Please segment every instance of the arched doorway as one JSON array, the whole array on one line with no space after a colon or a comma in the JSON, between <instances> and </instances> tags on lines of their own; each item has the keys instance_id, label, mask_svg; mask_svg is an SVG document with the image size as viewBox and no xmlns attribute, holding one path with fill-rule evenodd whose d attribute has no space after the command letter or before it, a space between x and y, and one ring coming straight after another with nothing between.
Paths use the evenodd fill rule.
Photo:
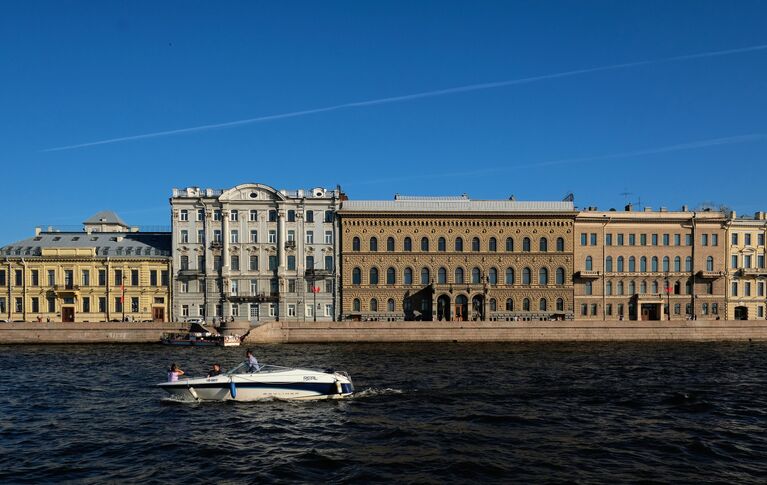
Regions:
<instances>
[{"instance_id":1,"label":"arched doorway","mask_svg":"<svg viewBox=\"0 0 767 485\"><path fill-rule=\"evenodd\" d=\"M748 308L745 306L736 306L734 310L734 316L735 320L747 320L748 318Z\"/></svg>"},{"instance_id":2,"label":"arched doorway","mask_svg":"<svg viewBox=\"0 0 767 485\"><path fill-rule=\"evenodd\" d=\"M458 295L455 299L455 321L465 321L469 318L468 298L464 295Z\"/></svg>"},{"instance_id":3,"label":"arched doorway","mask_svg":"<svg viewBox=\"0 0 767 485\"><path fill-rule=\"evenodd\" d=\"M472 305L471 320L484 320L484 296L479 294L472 297Z\"/></svg>"},{"instance_id":4,"label":"arched doorway","mask_svg":"<svg viewBox=\"0 0 767 485\"><path fill-rule=\"evenodd\" d=\"M451 318L451 306L450 297L447 295L441 295L437 301L437 319L440 321L449 321Z\"/></svg>"}]
</instances>

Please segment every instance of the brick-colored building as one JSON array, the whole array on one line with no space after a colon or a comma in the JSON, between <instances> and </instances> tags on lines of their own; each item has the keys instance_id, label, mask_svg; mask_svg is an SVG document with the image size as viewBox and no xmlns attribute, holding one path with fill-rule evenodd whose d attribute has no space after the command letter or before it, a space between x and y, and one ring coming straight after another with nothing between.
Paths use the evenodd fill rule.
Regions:
<instances>
[{"instance_id":1,"label":"brick-colored building","mask_svg":"<svg viewBox=\"0 0 767 485\"><path fill-rule=\"evenodd\" d=\"M765 266L765 238L767 234L767 212L757 212L753 218L744 216L737 217L733 211L728 227L727 241L728 253L727 262L728 292L727 319L764 319L767 313L765 309L767 302L766 292L767 280L767 270Z\"/></svg>"},{"instance_id":2,"label":"brick-colored building","mask_svg":"<svg viewBox=\"0 0 767 485\"><path fill-rule=\"evenodd\" d=\"M575 318L607 320L646 320L704 318L725 318L726 287L725 262L727 251L726 231L727 219L721 211L690 211L684 206L681 211L654 210L633 211L630 205L623 211L608 211L586 210L579 213L575 221L574 282Z\"/></svg>"},{"instance_id":3,"label":"brick-colored building","mask_svg":"<svg viewBox=\"0 0 767 485\"><path fill-rule=\"evenodd\" d=\"M406 319L439 320L495 320L573 318L572 282L574 206L572 202L527 202L512 200L471 200L466 195L459 197L397 197L387 201L345 200L338 213L340 229L341 318L368 320Z\"/></svg>"}]
</instances>

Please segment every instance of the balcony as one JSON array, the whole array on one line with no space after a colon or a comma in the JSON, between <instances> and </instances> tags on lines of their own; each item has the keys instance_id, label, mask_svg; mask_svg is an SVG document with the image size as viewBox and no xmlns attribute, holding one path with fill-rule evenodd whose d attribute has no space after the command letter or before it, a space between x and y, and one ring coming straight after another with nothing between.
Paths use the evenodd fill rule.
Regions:
<instances>
[{"instance_id":1,"label":"balcony","mask_svg":"<svg viewBox=\"0 0 767 485\"><path fill-rule=\"evenodd\" d=\"M326 278L332 276L333 272L329 270L323 269L307 269L305 272L305 279L321 279Z\"/></svg>"},{"instance_id":2,"label":"balcony","mask_svg":"<svg viewBox=\"0 0 767 485\"><path fill-rule=\"evenodd\" d=\"M724 272L720 271L707 271L701 270L696 273L697 278L698 277L704 279L717 279L724 276L725 274Z\"/></svg>"},{"instance_id":3,"label":"balcony","mask_svg":"<svg viewBox=\"0 0 767 485\"><path fill-rule=\"evenodd\" d=\"M223 243L220 241L214 241L210 243L210 249L220 249L223 247Z\"/></svg>"},{"instance_id":4,"label":"balcony","mask_svg":"<svg viewBox=\"0 0 767 485\"><path fill-rule=\"evenodd\" d=\"M178 276L182 278L198 278L200 275L201 271L198 269L181 268L178 272Z\"/></svg>"},{"instance_id":5,"label":"balcony","mask_svg":"<svg viewBox=\"0 0 767 485\"><path fill-rule=\"evenodd\" d=\"M296 247L296 242L294 241L286 241L285 244L285 249L295 249Z\"/></svg>"},{"instance_id":6,"label":"balcony","mask_svg":"<svg viewBox=\"0 0 767 485\"><path fill-rule=\"evenodd\" d=\"M739 276L744 277L750 277L767 276L767 268L741 268L738 272Z\"/></svg>"},{"instance_id":7,"label":"balcony","mask_svg":"<svg viewBox=\"0 0 767 485\"><path fill-rule=\"evenodd\" d=\"M80 290L80 286L71 284L66 284L62 285L53 285L53 291L60 295L67 294L79 294Z\"/></svg>"},{"instance_id":8,"label":"balcony","mask_svg":"<svg viewBox=\"0 0 767 485\"><path fill-rule=\"evenodd\" d=\"M277 302L279 299L279 294L276 292L265 293L263 292L253 295L234 295L230 294L226 295L226 299L231 302L241 303L258 302Z\"/></svg>"},{"instance_id":9,"label":"balcony","mask_svg":"<svg viewBox=\"0 0 767 485\"><path fill-rule=\"evenodd\" d=\"M575 278L586 279L596 279L600 277L601 276L601 272L600 271L592 270L583 270L575 273L574 276Z\"/></svg>"}]
</instances>

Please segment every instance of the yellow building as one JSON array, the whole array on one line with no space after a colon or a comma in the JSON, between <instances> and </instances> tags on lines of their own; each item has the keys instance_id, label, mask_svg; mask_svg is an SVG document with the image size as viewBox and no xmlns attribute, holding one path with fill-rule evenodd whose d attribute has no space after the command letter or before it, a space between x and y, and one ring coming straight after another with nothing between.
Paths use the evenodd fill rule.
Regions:
<instances>
[{"instance_id":1,"label":"yellow building","mask_svg":"<svg viewBox=\"0 0 767 485\"><path fill-rule=\"evenodd\" d=\"M141 232L128 226L114 212L101 212L86 221L82 232L36 231L35 236L0 248L0 319L11 321L40 321L91 322L123 320L136 321L168 321L170 304L169 278L171 266L170 233Z\"/></svg>"},{"instance_id":2,"label":"yellow building","mask_svg":"<svg viewBox=\"0 0 767 485\"><path fill-rule=\"evenodd\" d=\"M564 319L573 317L572 280L574 207L572 202L528 202L512 200L472 200L467 197L414 197L396 196L394 200L384 201L346 200L337 214L340 221L341 318L357 320L533 320L559 318Z\"/></svg>"},{"instance_id":3,"label":"yellow building","mask_svg":"<svg viewBox=\"0 0 767 485\"><path fill-rule=\"evenodd\" d=\"M741 216L737 217L733 211L728 226L728 267L727 276L729 281L728 288L727 319L765 319L767 300L766 294L767 276L767 270L765 266L765 238L767 234L767 212L757 212L753 218Z\"/></svg>"}]
</instances>

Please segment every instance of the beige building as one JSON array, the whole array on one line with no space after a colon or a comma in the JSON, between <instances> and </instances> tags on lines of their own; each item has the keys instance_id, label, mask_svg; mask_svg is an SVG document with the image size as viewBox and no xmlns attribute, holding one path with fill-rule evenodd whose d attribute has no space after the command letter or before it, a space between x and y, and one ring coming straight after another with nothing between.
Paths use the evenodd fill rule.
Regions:
<instances>
[{"instance_id":1,"label":"beige building","mask_svg":"<svg viewBox=\"0 0 767 485\"><path fill-rule=\"evenodd\" d=\"M525 202L513 200L471 200L466 195L459 197L412 197L396 196L394 200L383 201L345 200L338 213L340 228L341 318L359 320L495 320L573 318L572 282L574 206L572 202Z\"/></svg>"},{"instance_id":2,"label":"beige building","mask_svg":"<svg viewBox=\"0 0 767 485\"><path fill-rule=\"evenodd\" d=\"M765 239L767 232L767 212L757 212L753 218L742 216L738 218L733 211L727 230L728 249L727 266L728 288L727 319L764 319L766 315L765 307L767 302L766 292L767 278L767 270L765 266Z\"/></svg>"},{"instance_id":3,"label":"beige building","mask_svg":"<svg viewBox=\"0 0 767 485\"><path fill-rule=\"evenodd\" d=\"M646 320L704 318L725 318L726 283L725 272L725 259L727 251L725 215L721 212L705 211L690 211L684 206L681 211L654 210L633 211L630 205L623 211L599 211L591 209L580 212L575 220L574 279L575 318L598 320Z\"/></svg>"},{"instance_id":4,"label":"beige building","mask_svg":"<svg viewBox=\"0 0 767 485\"><path fill-rule=\"evenodd\" d=\"M122 320L141 321L168 321L170 304L170 233L158 232L142 232L128 226L114 212L100 212L83 223L83 232L46 231L36 230L35 236L0 248L0 319L11 321L36 321L93 322Z\"/></svg>"}]
</instances>

